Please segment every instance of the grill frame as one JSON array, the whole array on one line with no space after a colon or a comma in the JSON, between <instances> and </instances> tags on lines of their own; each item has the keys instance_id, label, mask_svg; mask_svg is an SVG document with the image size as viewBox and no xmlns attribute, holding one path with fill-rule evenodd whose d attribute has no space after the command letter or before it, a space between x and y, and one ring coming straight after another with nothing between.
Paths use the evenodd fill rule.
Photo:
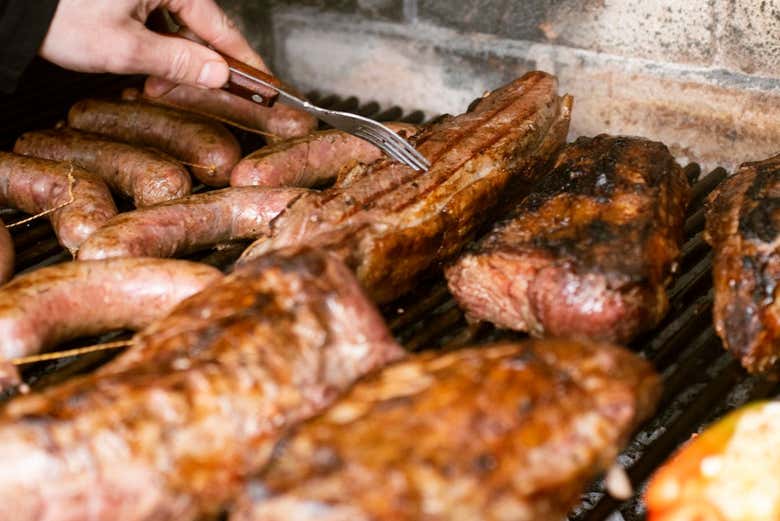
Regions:
<instances>
[{"instance_id":1,"label":"grill frame","mask_svg":"<svg viewBox=\"0 0 780 521\"><path fill-rule=\"evenodd\" d=\"M711 275L712 253L701 237L704 223L703 203L707 194L728 175L721 167L701 177L699 166L691 163L685 168L689 178L700 178L694 187L685 227L686 238L678 271L669 289L670 311L659 327L633 342L630 348L652 362L664 377L664 390L658 413L641 427L618 458L636 487L634 496L629 501L618 501L604 493L603 480L597 480L583 495L583 502L568 516L571 521L593 521L611 519L641 520L646 516L640 496L648 477L681 443L723 414L749 401L779 395L780 385L759 376L748 376L724 349L712 326L711 310L713 297ZM0 127L0 143L8 150L21 132L49 126L62 119L71 103L83 97L116 95L123 87L140 85L141 78L71 73L41 62L35 62L23 80L18 93L0 98L0 107L8 117ZM469 325L448 292L442 277L438 275L429 279L414 292L383 308L383 312L393 333L408 350L435 349L454 349L467 344L481 344L505 338L521 338L526 335L498 330L486 324ZM17 253L17 274L68 260L70 255L57 244L48 221L41 219L11 229ZM114 357L117 352L98 353L33 364L24 368L23 374L33 388L45 386L93 369ZM315 91L307 94L311 101L329 109L348 110L382 121L396 120L422 124L426 116L421 111L407 112L399 106L383 107L375 102ZM242 243L200 253L189 257L228 270L246 244ZM263 144L258 136L236 130L245 153ZM65 348L127 337L126 331L70 343ZM0 216L8 225L22 219L25 215L9 209L0 209Z\"/></svg>"}]
</instances>

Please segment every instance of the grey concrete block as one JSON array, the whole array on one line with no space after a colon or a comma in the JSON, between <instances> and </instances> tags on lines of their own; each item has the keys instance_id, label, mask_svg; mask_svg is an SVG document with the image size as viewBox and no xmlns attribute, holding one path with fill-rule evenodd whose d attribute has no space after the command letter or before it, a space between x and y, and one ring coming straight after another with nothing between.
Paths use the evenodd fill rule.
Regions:
<instances>
[{"instance_id":1,"label":"grey concrete block","mask_svg":"<svg viewBox=\"0 0 780 521\"><path fill-rule=\"evenodd\" d=\"M747 0L743 1L727 0L719 0L719 11L718 15L719 25L717 33L720 52L719 63L725 67L742 71L746 73L780 77L780 0Z\"/></svg>"},{"instance_id":2,"label":"grey concrete block","mask_svg":"<svg viewBox=\"0 0 780 521\"><path fill-rule=\"evenodd\" d=\"M467 32L478 32L492 34L507 38L550 42L619 55L684 63L709 64L713 56L714 0L652 0L535 0L519 2L508 0L470 0L462 2L453 2L445 0L419 0L419 20Z\"/></svg>"},{"instance_id":3,"label":"grey concrete block","mask_svg":"<svg viewBox=\"0 0 780 521\"><path fill-rule=\"evenodd\" d=\"M569 0L551 9L543 27L549 40L558 43L618 55L670 62L706 65L711 63L714 55L713 38L715 23L715 0L611 0Z\"/></svg>"},{"instance_id":4,"label":"grey concrete block","mask_svg":"<svg viewBox=\"0 0 780 521\"><path fill-rule=\"evenodd\" d=\"M721 70L712 70L625 58L543 43L521 42L482 36L464 39L456 31L364 22L356 23L354 19L321 19L316 26L304 19L292 17L275 23L279 45L278 58L284 62L286 77L307 89L357 96L366 101L374 99L387 106L396 104L409 110L422 109L429 115L462 112L475 97L535 67L558 75L561 92L570 92L575 98L570 136L608 133L640 135L665 142L682 162L699 160L706 168L721 165L731 168L744 161L761 159L780 152L780 121L776 116L776 107L780 106L780 80L752 77Z\"/></svg>"},{"instance_id":5,"label":"grey concrete block","mask_svg":"<svg viewBox=\"0 0 780 521\"><path fill-rule=\"evenodd\" d=\"M498 35L515 39L527 39L540 40L545 37L540 25L547 19L547 13L558 4L565 3L565 0L528 0L524 1L508 0L470 0L455 2L448 0L418 0L418 18L422 21L456 29L465 32L478 32Z\"/></svg>"},{"instance_id":6,"label":"grey concrete block","mask_svg":"<svg viewBox=\"0 0 780 521\"><path fill-rule=\"evenodd\" d=\"M403 16L403 0L258 0L254 1L238 0L221 0L221 3L243 11L246 15L256 17L268 16L272 10L285 10L297 8L307 9L314 13L319 12L333 12L345 14L357 14L377 20L401 20Z\"/></svg>"}]
</instances>

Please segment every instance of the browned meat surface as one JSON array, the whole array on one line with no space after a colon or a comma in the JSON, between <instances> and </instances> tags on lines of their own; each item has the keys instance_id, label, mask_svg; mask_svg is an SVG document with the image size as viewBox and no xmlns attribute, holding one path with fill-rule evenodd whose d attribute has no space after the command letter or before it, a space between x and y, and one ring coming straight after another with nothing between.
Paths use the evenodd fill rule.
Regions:
<instances>
[{"instance_id":1,"label":"browned meat surface","mask_svg":"<svg viewBox=\"0 0 780 521\"><path fill-rule=\"evenodd\" d=\"M193 195L117 215L96 232L83 244L78 253L78 260L144 256L157 257L171 257L185 254L234 240L254 239L270 233L270 222L294 200L304 194L307 190L292 188L233 187Z\"/></svg>"},{"instance_id":2,"label":"browned meat surface","mask_svg":"<svg viewBox=\"0 0 780 521\"><path fill-rule=\"evenodd\" d=\"M555 167L514 210L510 216L446 270L449 288L471 319L490 321L500 327L528 331L533 335L572 336L626 343L639 332L655 326L666 312L668 304L665 288L680 250L689 185L684 173L663 144L639 138L600 136L593 138L580 138L566 148L558 159Z\"/></svg>"},{"instance_id":3,"label":"browned meat surface","mask_svg":"<svg viewBox=\"0 0 780 521\"><path fill-rule=\"evenodd\" d=\"M67 128L58 128L23 133L15 143L14 152L25 155L61 161L71 161L85 169L98 175L116 192L132 198L136 207L141 207L181 197L190 193L192 184L190 174L180 163L156 150L148 148L143 148L112 140L100 135Z\"/></svg>"},{"instance_id":4,"label":"browned meat surface","mask_svg":"<svg viewBox=\"0 0 780 521\"><path fill-rule=\"evenodd\" d=\"M118 329L138 330L163 317L181 301L223 277L219 270L208 265L182 260L167 260L144 258L60 263L35 270L15 278L0 288L0 360L32 355L61 342L83 336L95 335Z\"/></svg>"},{"instance_id":5,"label":"browned meat surface","mask_svg":"<svg viewBox=\"0 0 780 521\"><path fill-rule=\"evenodd\" d=\"M726 348L734 354L748 371L778 373L780 366L780 303L777 299L777 287L780 280L780 155L764 161L744 164L735 175L723 182L708 199L705 237L714 249L713 273L715 297L713 313L716 331L723 341Z\"/></svg>"},{"instance_id":6,"label":"browned meat surface","mask_svg":"<svg viewBox=\"0 0 780 521\"><path fill-rule=\"evenodd\" d=\"M243 158L231 171L230 186L258 186L279 187L283 186L314 187L335 180L341 170L357 163L371 163L383 157L382 151L370 143L340 130L331 129L315 132L299 138L283 141L272 146L263 147ZM391 129L408 137L417 132L417 127L407 123L392 122L385 124Z\"/></svg>"},{"instance_id":7,"label":"browned meat surface","mask_svg":"<svg viewBox=\"0 0 780 521\"><path fill-rule=\"evenodd\" d=\"M359 280L375 300L385 302L409 290L420 275L458 252L484 221L509 181L518 186L534 180L547 162L564 141L568 127L571 99L557 96L557 79L542 72L532 72L493 92L479 101L471 111L456 117L447 118L429 127L415 138L416 148L433 163L430 172L422 173L386 158L343 177L334 188L300 198L273 222L271 238L258 241L243 254L244 260L284 247L303 245L322 247L336 253L356 271Z\"/></svg>"},{"instance_id":8,"label":"browned meat surface","mask_svg":"<svg viewBox=\"0 0 780 521\"><path fill-rule=\"evenodd\" d=\"M261 132L269 143L273 143L305 135L317 128L318 122L316 118L307 113L295 109L282 103L278 103L269 108L244 99L221 89L206 89L185 85L178 85L166 94L156 98L144 95L136 89L125 89L122 94L124 99L143 99L149 102L164 105L191 112L236 126L245 130Z\"/></svg>"},{"instance_id":9,"label":"browned meat surface","mask_svg":"<svg viewBox=\"0 0 780 521\"><path fill-rule=\"evenodd\" d=\"M51 211L46 216L50 221L60 244L66 248L74 255L82 243L96 230L117 213L116 206L104 181L94 174L74 165L43 159L29 157L7 152L0 152L0 205L15 208L30 214L38 214Z\"/></svg>"},{"instance_id":10,"label":"browned meat surface","mask_svg":"<svg viewBox=\"0 0 780 521\"><path fill-rule=\"evenodd\" d=\"M322 415L301 425L286 439L282 441L266 471L248 487L230 521L419 521L450 520L560 521L579 498L582 487L611 464L634 427L651 413L660 394L659 380L647 363L629 352L610 345L557 340L530 340L515 344L505 343L442 354L428 353L406 359L360 381L348 394Z\"/></svg>"},{"instance_id":11,"label":"browned meat surface","mask_svg":"<svg viewBox=\"0 0 780 521\"><path fill-rule=\"evenodd\" d=\"M15 251L13 241L8 230L2 220L0 220L0 284L7 282L13 276L15 264Z\"/></svg>"},{"instance_id":12,"label":"browned meat surface","mask_svg":"<svg viewBox=\"0 0 780 521\"><path fill-rule=\"evenodd\" d=\"M117 140L158 149L187 164L196 178L209 186L228 186L230 171L240 158L240 145L234 136L220 123L189 113L141 101L121 101L86 99L73 104L68 113L68 125L76 129L105 135Z\"/></svg>"},{"instance_id":13,"label":"browned meat surface","mask_svg":"<svg viewBox=\"0 0 780 521\"><path fill-rule=\"evenodd\" d=\"M61 521L110 519L114 521L191 520L219 509L236 494L247 475L260 471L283 429L322 410L358 377L402 354L370 302L366 299L350 271L332 256L308 250L295 256L276 254L243 265L226 278L180 304L168 317L160 320L135 337L136 346L93 374L10 402L0 416L0 519Z\"/></svg>"}]
</instances>

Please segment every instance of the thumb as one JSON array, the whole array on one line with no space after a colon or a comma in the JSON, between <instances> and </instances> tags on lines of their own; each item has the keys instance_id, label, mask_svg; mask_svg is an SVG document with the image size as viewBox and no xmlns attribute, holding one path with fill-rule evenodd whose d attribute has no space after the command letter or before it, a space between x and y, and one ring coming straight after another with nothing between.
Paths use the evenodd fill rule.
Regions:
<instances>
[{"instance_id":1,"label":"thumb","mask_svg":"<svg viewBox=\"0 0 780 521\"><path fill-rule=\"evenodd\" d=\"M179 37L162 35L142 28L138 33L131 60L133 64L127 72L146 74L163 78L175 83L184 83L209 88L220 88L228 81L229 72L227 64L217 53L200 44L189 41Z\"/></svg>"}]
</instances>

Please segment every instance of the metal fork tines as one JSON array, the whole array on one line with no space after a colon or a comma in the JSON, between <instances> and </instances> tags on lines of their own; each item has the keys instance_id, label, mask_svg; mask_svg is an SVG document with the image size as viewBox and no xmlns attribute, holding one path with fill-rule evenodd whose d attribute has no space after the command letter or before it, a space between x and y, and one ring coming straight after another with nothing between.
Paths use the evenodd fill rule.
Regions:
<instances>
[{"instance_id":1,"label":"metal fork tines","mask_svg":"<svg viewBox=\"0 0 780 521\"><path fill-rule=\"evenodd\" d=\"M427 171L430 167L430 162L408 142L387 127L371 119L355 114L324 109L299 98L283 90L279 90L279 97L280 101L305 111L311 114L335 128L346 132L372 143L394 159L418 171Z\"/></svg>"},{"instance_id":2,"label":"metal fork tines","mask_svg":"<svg viewBox=\"0 0 780 521\"><path fill-rule=\"evenodd\" d=\"M354 114L324 109L308 104L316 109L316 113L310 110L310 112L333 127L342 130L372 143L394 159L419 171L427 171L430 167L429 161L407 141L385 126L373 120Z\"/></svg>"},{"instance_id":3,"label":"metal fork tines","mask_svg":"<svg viewBox=\"0 0 780 521\"><path fill-rule=\"evenodd\" d=\"M278 100L284 103L309 113L335 128L346 132L372 143L394 159L419 171L428 171L430 162L409 143L387 127L371 119L355 114L321 108L289 92L277 78L223 54L228 63L231 74L228 84L232 92L265 106L270 106L278 94Z\"/></svg>"}]
</instances>

